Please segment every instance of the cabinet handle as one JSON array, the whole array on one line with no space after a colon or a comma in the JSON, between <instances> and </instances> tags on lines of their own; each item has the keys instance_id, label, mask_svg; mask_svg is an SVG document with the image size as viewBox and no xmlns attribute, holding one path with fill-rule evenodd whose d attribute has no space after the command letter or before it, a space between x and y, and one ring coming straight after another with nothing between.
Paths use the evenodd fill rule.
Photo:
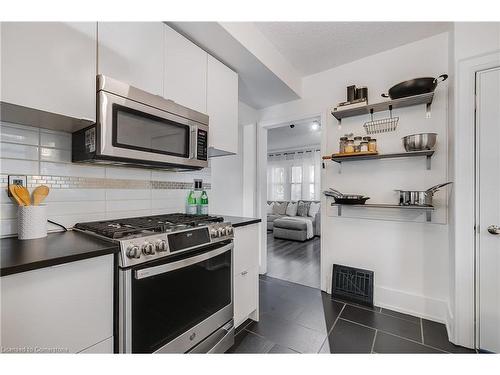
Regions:
<instances>
[{"instance_id":1,"label":"cabinet handle","mask_svg":"<svg viewBox=\"0 0 500 375\"><path fill-rule=\"evenodd\" d=\"M242 274L240 275L244 276L249 273L247 272L249 271L244 271L240 273Z\"/></svg>"}]
</instances>

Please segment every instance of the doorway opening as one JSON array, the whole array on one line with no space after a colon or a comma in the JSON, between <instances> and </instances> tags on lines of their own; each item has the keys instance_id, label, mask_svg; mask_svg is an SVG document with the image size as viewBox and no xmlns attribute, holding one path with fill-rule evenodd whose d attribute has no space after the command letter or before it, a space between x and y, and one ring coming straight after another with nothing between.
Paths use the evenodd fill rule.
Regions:
<instances>
[{"instance_id":1,"label":"doorway opening","mask_svg":"<svg viewBox=\"0 0 500 375\"><path fill-rule=\"evenodd\" d=\"M287 122L267 130L267 176L266 199L267 234L267 276L320 289L320 234L321 212L320 208L321 122L320 117L312 117L296 121Z\"/></svg>"}]
</instances>

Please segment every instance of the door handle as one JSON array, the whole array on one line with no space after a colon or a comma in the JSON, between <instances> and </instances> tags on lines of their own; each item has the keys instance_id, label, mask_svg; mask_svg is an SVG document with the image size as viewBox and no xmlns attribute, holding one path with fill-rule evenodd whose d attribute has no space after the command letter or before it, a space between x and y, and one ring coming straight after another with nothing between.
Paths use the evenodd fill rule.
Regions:
<instances>
[{"instance_id":1,"label":"door handle","mask_svg":"<svg viewBox=\"0 0 500 375\"><path fill-rule=\"evenodd\" d=\"M489 233L493 234L494 235L499 235L500 233L500 226L494 225L490 225L487 229Z\"/></svg>"}]
</instances>

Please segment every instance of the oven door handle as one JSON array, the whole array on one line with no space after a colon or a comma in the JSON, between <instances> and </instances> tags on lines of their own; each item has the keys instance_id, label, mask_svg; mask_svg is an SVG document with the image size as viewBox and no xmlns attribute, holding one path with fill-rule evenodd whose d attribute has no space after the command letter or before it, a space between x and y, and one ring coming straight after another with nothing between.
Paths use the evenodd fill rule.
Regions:
<instances>
[{"instance_id":1,"label":"oven door handle","mask_svg":"<svg viewBox=\"0 0 500 375\"><path fill-rule=\"evenodd\" d=\"M134 275L136 279L142 279L168 272L192 265L199 262L204 261L217 256L232 249L234 244L232 243L226 245L206 253L200 254L189 258L174 262L152 267L138 270L136 270Z\"/></svg>"}]
</instances>

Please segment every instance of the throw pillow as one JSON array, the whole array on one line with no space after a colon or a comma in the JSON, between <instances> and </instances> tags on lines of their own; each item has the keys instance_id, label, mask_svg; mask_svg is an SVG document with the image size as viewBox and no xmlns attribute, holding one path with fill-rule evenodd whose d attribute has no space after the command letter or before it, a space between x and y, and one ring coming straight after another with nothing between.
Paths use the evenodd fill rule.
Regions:
<instances>
[{"instance_id":1,"label":"throw pillow","mask_svg":"<svg viewBox=\"0 0 500 375\"><path fill-rule=\"evenodd\" d=\"M308 216L313 217L319 212L320 208L320 203L311 202L308 214Z\"/></svg>"},{"instance_id":2,"label":"throw pillow","mask_svg":"<svg viewBox=\"0 0 500 375\"><path fill-rule=\"evenodd\" d=\"M289 202L275 202L275 204L273 206L273 214L278 215L285 215L286 213L287 203Z\"/></svg>"},{"instance_id":3,"label":"throw pillow","mask_svg":"<svg viewBox=\"0 0 500 375\"><path fill-rule=\"evenodd\" d=\"M268 203L267 204L267 214L269 215L273 213L273 210L274 202L270 202Z\"/></svg>"},{"instance_id":4,"label":"throw pillow","mask_svg":"<svg viewBox=\"0 0 500 375\"><path fill-rule=\"evenodd\" d=\"M297 215L298 203L296 202L294 203L290 202L287 207L286 211L286 215L289 216L295 216Z\"/></svg>"},{"instance_id":5,"label":"throw pillow","mask_svg":"<svg viewBox=\"0 0 500 375\"><path fill-rule=\"evenodd\" d=\"M301 216L304 217L308 216L308 214L310 202L299 201L298 203L297 216Z\"/></svg>"}]
</instances>

